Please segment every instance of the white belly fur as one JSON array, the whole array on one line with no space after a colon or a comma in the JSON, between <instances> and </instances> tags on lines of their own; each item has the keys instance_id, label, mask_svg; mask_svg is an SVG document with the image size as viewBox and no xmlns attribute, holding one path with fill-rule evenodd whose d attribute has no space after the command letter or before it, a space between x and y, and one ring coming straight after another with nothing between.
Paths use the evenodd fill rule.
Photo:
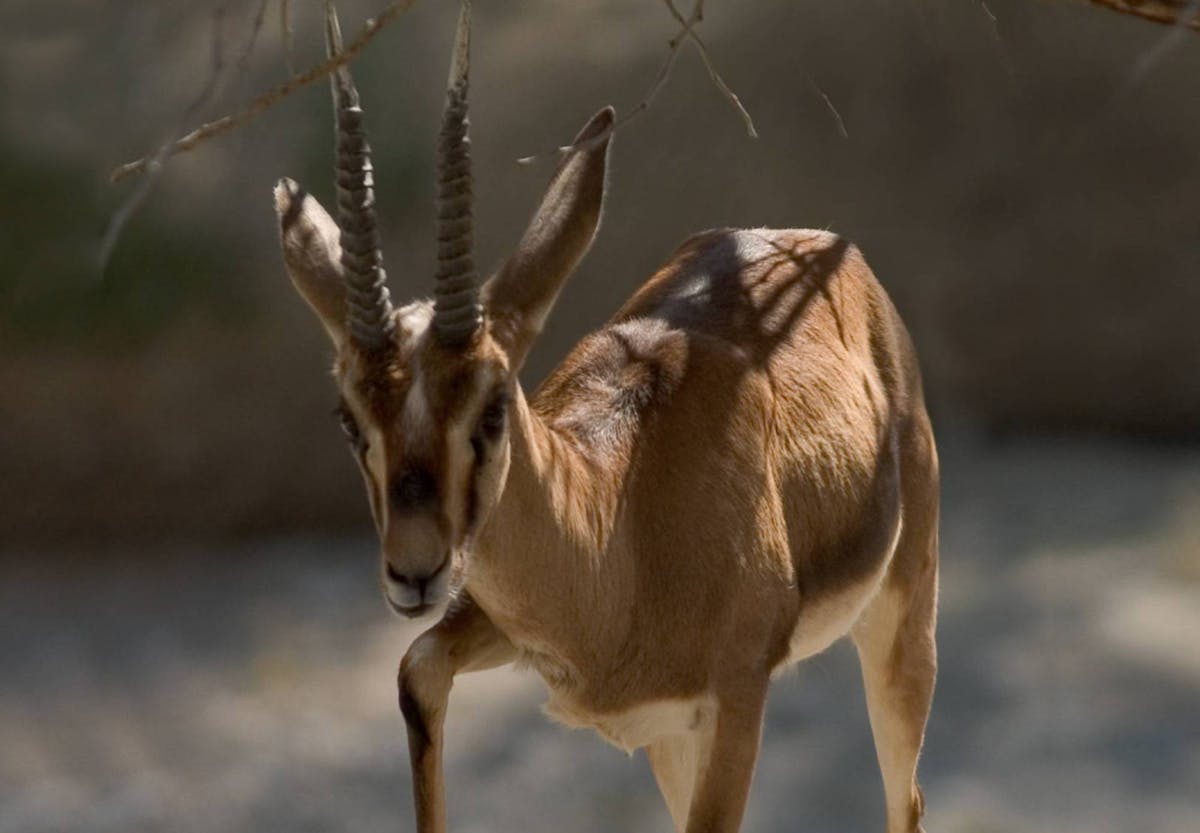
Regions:
<instances>
[{"instance_id":1,"label":"white belly fur","mask_svg":"<svg viewBox=\"0 0 1200 833\"><path fill-rule=\"evenodd\" d=\"M577 708L554 694L544 707L545 713L553 719L569 727L594 729L611 744L630 754L662 737L684 735L709 728L715 723L716 707L715 699L710 696L658 701L641 704L623 712L604 714L595 714Z\"/></svg>"},{"instance_id":2,"label":"white belly fur","mask_svg":"<svg viewBox=\"0 0 1200 833\"><path fill-rule=\"evenodd\" d=\"M841 592L815 602L802 605L802 611L790 640L788 656L773 671L778 673L790 665L824 651L838 639L847 634L879 592L883 578L886 574L900 536L900 525L898 525L888 554L877 571L859 582L849 586Z\"/></svg>"},{"instance_id":3,"label":"white belly fur","mask_svg":"<svg viewBox=\"0 0 1200 833\"><path fill-rule=\"evenodd\" d=\"M579 708L551 688L551 698L542 709L550 718L568 727L595 729L607 742L630 753L661 738L672 736L678 737L710 732L715 726L717 707L715 697L709 695L644 703L622 712L599 714ZM901 531L898 523L888 555L876 572L842 592L804 607L791 637L788 657L772 671L777 673L794 663L822 652L838 639L847 634L879 592L883 578L889 568Z\"/></svg>"}]
</instances>

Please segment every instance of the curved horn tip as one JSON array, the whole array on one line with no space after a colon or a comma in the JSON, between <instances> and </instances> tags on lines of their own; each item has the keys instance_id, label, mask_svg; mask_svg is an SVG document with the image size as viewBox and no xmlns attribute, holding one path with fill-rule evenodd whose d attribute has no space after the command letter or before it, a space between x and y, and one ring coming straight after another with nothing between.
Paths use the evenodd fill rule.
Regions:
<instances>
[{"instance_id":1,"label":"curved horn tip","mask_svg":"<svg viewBox=\"0 0 1200 833\"><path fill-rule=\"evenodd\" d=\"M326 12L325 19L326 25L325 29L327 54L330 58L343 51L343 42L340 24L335 6L332 0L326 0L325 7Z\"/></svg>"},{"instance_id":2,"label":"curved horn tip","mask_svg":"<svg viewBox=\"0 0 1200 833\"><path fill-rule=\"evenodd\" d=\"M357 106L357 91L348 65L341 65L330 75L335 107L342 108ZM325 7L326 11L325 30L326 50L327 58L331 59L343 53L344 47L340 24L335 5L332 0L326 0Z\"/></svg>"},{"instance_id":3,"label":"curved horn tip","mask_svg":"<svg viewBox=\"0 0 1200 833\"><path fill-rule=\"evenodd\" d=\"M453 49L451 66L448 81L448 87L453 88L466 83L469 71L470 34L471 24L471 0L462 0Z\"/></svg>"}]
</instances>

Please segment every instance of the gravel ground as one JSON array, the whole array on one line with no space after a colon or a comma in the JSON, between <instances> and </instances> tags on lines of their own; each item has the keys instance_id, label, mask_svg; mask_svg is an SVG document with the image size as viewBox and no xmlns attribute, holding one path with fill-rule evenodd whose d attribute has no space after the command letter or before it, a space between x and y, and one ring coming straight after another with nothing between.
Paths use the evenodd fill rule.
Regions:
<instances>
[{"instance_id":1,"label":"gravel ground","mask_svg":"<svg viewBox=\"0 0 1200 833\"><path fill-rule=\"evenodd\" d=\"M6 552L0 567L0 833L140 831L393 831L413 829L403 725L395 705L394 672L417 627L388 616L375 586L372 542L310 539L263 542L219 550L159 547L126 553ZM930 833L1158 831L1192 833L1200 828L1200 496L1200 450L1023 441L984 448L962 440L943 448L944 492L941 675L922 768ZM670 824L642 755L629 758L588 733L555 727L538 712L543 693L535 677L504 670L462 677L452 697L446 749L451 828L458 831L668 831ZM882 831L882 796L853 651L842 643L776 682L746 830Z\"/></svg>"}]
</instances>

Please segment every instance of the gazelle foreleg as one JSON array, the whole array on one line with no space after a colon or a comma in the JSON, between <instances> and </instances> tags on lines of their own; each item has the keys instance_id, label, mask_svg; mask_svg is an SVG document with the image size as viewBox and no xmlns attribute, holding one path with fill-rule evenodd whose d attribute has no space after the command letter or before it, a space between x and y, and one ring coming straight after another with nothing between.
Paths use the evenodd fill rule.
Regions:
<instances>
[{"instance_id":1,"label":"gazelle foreleg","mask_svg":"<svg viewBox=\"0 0 1200 833\"><path fill-rule=\"evenodd\" d=\"M697 737L700 746L699 765L684 830L688 833L736 833L739 829L746 805L755 765L759 750L769 676L764 673L761 680L746 680L735 695L718 696L716 724L711 730L711 739Z\"/></svg>"},{"instance_id":2,"label":"gazelle foreleg","mask_svg":"<svg viewBox=\"0 0 1200 833\"><path fill-rule=\"evenodd\" d=\"M443 727L448 699L454 675L461 672L488 669L506 664L515 658L515 649L467 594L453 601L442 621L413 641L401 664L398 679L400 707L407 725L418 833L446 833L446 814L442 763Z\"/></svg>"},{"instance_id":3,"label":"gazelle foreleg","mask_svg":"<svg viewBox=\"0 0 1200 833\"><path fill-rule=\"evenodd\" d=\"M711 741L711 731L698 731L683 734L663 736L647 746L647 757L659 789L670 813L676 832L683 833L687 823L688 811L698 774L698 768L701 758L707 759L708 746Z\"/></svg>"}]
</instances>

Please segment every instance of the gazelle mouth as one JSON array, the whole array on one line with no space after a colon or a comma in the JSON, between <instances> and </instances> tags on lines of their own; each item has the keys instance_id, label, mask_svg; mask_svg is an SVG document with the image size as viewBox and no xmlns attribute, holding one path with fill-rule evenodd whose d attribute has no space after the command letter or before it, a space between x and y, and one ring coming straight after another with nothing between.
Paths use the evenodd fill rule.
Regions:
<instances>
[{"instance_id":1,"label":"gazelle mouth","mask_svg":"<svg viewBox=\"0 0 1200 833\"><path fill-rule=\"evenodd\" d=\"M385 597L390 608L396 613L409 618L417 618L442 604L449 596L452 556L448 553L438 567L426 577L415 581L395 578L395 572L389 565L385 567L383 584Z\"/></svg>"},{"instance_id":2,"label":"gazelle mouth","mask_svg":"<svg viewBox=\"0 0 1200 833\"><path fill-rule=\"evenodd\" d=\"M408 607L400 605L387 596L389 607L396 613L408 618L413 619L420 618L437 606L436 603L423 602L415 606Z\"/></svg>"}]
</instances>

